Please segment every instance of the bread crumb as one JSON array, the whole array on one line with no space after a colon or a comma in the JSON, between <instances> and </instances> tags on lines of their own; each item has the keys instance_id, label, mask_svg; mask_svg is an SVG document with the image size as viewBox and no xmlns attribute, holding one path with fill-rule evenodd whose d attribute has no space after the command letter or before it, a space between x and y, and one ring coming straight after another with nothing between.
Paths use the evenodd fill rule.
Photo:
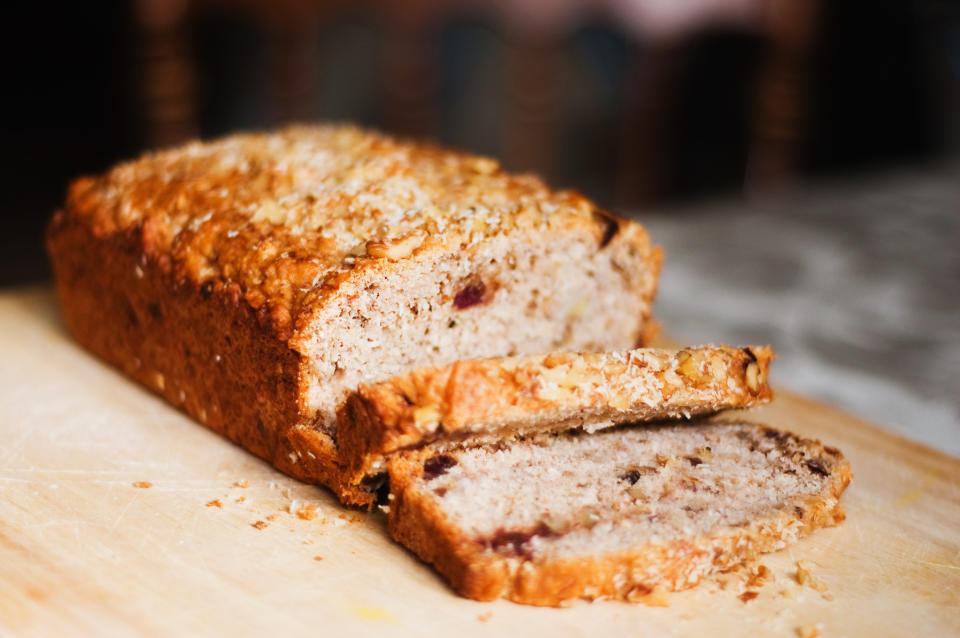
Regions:
<instances>
[{"instance_id":1,"label":"bread crumb","mask_svg":"<svg viewBox=\"0 0 960 638\"><path fill-rule=\"evenodd\" d=\"M755 599L759 596L759 592L750 590L748 590L739 595L738 598L745 604Z\"/></svg>"},{"instance_id":2,"label":"bread crumb","mask_svg":"<svg viewBox=\"0 0 960 638\"><path fill-rule=\"evenodd\" d=\"M242 488L248 488L249 486L249 482L245 479L237 481L232 484L233 487Z\"/></svg>"},{"instance_id":3,"label":"bread crumb","mask_svg":"<svg viewBox=\"0 0 960 638\"><path fill-rule=\"evenodd\" d=\"M749 588L762 587L768 580L770 581L774 580L774 576L771 570L766 565L760 564L750 570L748 578L745 587Z\"/></svg>"},{"instance_id":4,"label":"bread crumb","mask_svg":"<svg viewBox=\"0 0 960 638\"><path fill-rule=\"evenodd\" d=\"M313 557L313 560L317 561L321 561L324 560L323 557L318 555Z\"/></svg>"},{"instance_id":5,"label":"bread crumb","mask_svg":"<svg viewBox=\"0 0 960 638\"><path fill-rule=\"evenodd\" d=\"M810 623L796 627L796 633L799 638L818 638L821 634L821 628L819 623L817 624Z\"/></svg>"},{"instance_id":6,"label":"bread crumb","mask_svg":"<svg viewBox=\"0 0 960 638\"><path fill-rule=\"evenodd\" d=\"M806 561L801 560L795 562L796 568L795 579L798 584L808 586L821 594L824 599L830 601L834 599L826 583L813 575Z\"/></svg>"},{"instance_id":7,"label":"bread crumb","mask_svg":"<svg viewBox=\"0 0 960 638\"><path fill-rule=\"evenodd\" d=\"M243 503L246 499L246 497L242 496L241 496L234 500L238 503Z\"/></svg>"},{"instance_id":8,"label":"bread crumb","mask_svg":"<svg viewBox=\"0 0 960 638\"><path fill-rule=\"evenodd\" d=\"M257 520L257 521L251 524L251 526L259 530L261 530L267 527L268 523L262 520Z\"/></svg>"},{"instance_id":9,"label":"bread crumb","mask_svg":"<svg viewBox=\"0 0 960 638\"><path fill-rule=\"evenodd\" d=\"M276 514L273 514L266 516L266 520L271 522L275 520L277 517L277 515Z\"/></svg>"},{"instance_id":10,"label":"bread crumb","mask_svg":"<svg viewBox=\"0 0 960 638\"><path fill-rule=\"evenodd\" d=\"M152 487L152 483L148 481L138 481L131 484L136 488L140 488L144 489Z\"/></svg>"},{"instance_id":11,"label":"bread crumb","mask_svg":"<svg viewBox=\"0 0 960 638\"><path fill-rule=\"evenodd\" d=\"M487 622L491 619L493 615L492 612L488 611L477 616L477 620L480 622Z\"/></svg>"},{"instance_id":12,"label":"bread crumb","mask_svg":"<svg viewBox=\"0 0 960 638\"><path fill-rule=\"evenodd\" d=\"M213 507L222 508L222 504L220 500L219 499L215 499L206 503L206 507Z\"/></svg>"},{"instance_id":13,"label":"bread crumb","mask_svg":"<svg viewBox=\"0 0 960 638\"><path fill-rule=\"evenodd\" d=\"M714 579L714 581L718 586L722 590L726 590L730 583L731 583L732 577L730 574L722 573L717 575Z\"/></svg>"},{"instance_id":14,"label":"bread crumb","mask_svg":"<svg viewBox=\"0 0 960 638\"><path fill-rule=\"evenodd\" d=\"M312 520L316 519L318 515L316 511L316 504L308 504L296 510L296 515L299 519L306 520Z\"/></svg>"}]
</instances>

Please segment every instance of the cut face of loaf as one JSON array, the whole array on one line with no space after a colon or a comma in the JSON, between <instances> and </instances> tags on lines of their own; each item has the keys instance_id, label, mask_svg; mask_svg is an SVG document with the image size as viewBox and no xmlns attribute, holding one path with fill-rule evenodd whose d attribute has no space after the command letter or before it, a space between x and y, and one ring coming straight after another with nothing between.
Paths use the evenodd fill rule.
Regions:
<instances>
[{"instance_id":1,"label":"cut face of loaf","mask_svg":"<svg viewBox=\"0 0 960 638\"><path fill-rule=\"evenodd\" d=\"M522 441L455 450L436 455L424 451L399 455L389 462L391 493L389 520L391 535L432 565L464 596L484 601L504 597L525 604L556 605L575 598L639 599L656 588L675 590L691 587L711 572L730 568L761 553L780 549L817 528L840 523L845 515L838 499L853 475L840 451L772 428L746 423L703 423L699 424L618 428L594 434L535 435Z\"/></svg>"},{"instance_id":2,"label":"cut face of loaf","mask_svg":"<svg viewBox=\"0 0 960 638\"><path fill-rule=\"evenodd\" d=\"M304 358L304 397L309 409L318 411L317 425L324 429L334 428L334 410L357 385L374 382L412 369L466 359L553 351L559 348L604 351L642 343L649 316L649 298L655 270L638 255L631 257L624 253L615 258L601 249L594 234L563 230L492 237L475 246L430 249L401 261L376 263L365 273L339 285L337 292L314 310L293 341Z\"/></svg>"},{"instance_id":3,"label":"cut face of loaf","mask_svg":"<svg viewBox=\"0 0 960 638\"><path fill-rule=\"evenodd\" d=\"M546 352L558 349L607 350L634 347L651 333L650 310L661 258L640 225L605 214L576 193L551 190L535 177L506 175L495 161L399 140L348 126L293 127L273 134L240 135L156 153L118 166L99 177L77 179L48 230L48 245L67 328L79 342L197 418L293 476L335 487L346 502L369 503L371 494L340 490L343 466L338 453L335 411L350 390L415 367L441 365L460 359Z\"/></svg>"},{"instance_id":4,"label":"cut face of loaf","mask_svg":"<svg viewBox=\"0 0 960 638\"><path fill-rule=\"evenodd\" d=\"M701 346L677 350L645 349L599 354L569 353L464 361L446 366L414 370L384 382L362 386L350 396L340 412L339 445L351 482L374 484L376 475L385 472L385 458L396 451L432 444L435 450L467 440L501 440L535 432L557 432L577 428L593 431L621 423L694 416L731 408L745 408L772 398L768 380L772 351L767 347Z\"/></svg>"}]
</instances>

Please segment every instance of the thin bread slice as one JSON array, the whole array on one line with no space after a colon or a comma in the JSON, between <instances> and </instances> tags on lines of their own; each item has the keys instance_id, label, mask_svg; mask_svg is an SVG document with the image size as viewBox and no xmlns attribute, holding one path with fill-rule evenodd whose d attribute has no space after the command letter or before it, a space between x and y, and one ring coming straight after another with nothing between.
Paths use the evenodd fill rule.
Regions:
<instances>
[{"instance_id":1,"label":"thin bread slice","mask_svg":"<svg viewBox=\"0 0 960 638\"><path fill-rule=\"evenodd\" d=\"M850 466L839 451L808 439L757 424L740 422L615 428L591 435L573 433L537 435L519 441L451 450L432 457L428 450L400 454L390 460L389 533L437 569L461 595L478 600L504 598L531 605L559 605L576 598L636 600L656 589L679 590L690 587L712 572L728 569L761 553L780 549L818 528L841 523L845 514L838 499L852 478Z\"/></svg>"},{"instance_id":2,"label":"thin bread slice","mask_svg":"<svg viewBox=\"0 0 960 638\"><path fill-rule=\"evenodd\" d=\"M694 416L731 408L742 408L770 400L772 394L767 381L773 353L770 348L757 346L739 348L712 345L675 350L646 349L600 354L563 352L546 355L459 361L448 366L418 369L380 383L361 386L339 411L338 443L348 482L374 484L384 472L387 457L397 451L432 444L438 448L465 440L497 440L535 432L556 432L577 428L594 431L620 423Z\"/></svg>"}]
</instances>

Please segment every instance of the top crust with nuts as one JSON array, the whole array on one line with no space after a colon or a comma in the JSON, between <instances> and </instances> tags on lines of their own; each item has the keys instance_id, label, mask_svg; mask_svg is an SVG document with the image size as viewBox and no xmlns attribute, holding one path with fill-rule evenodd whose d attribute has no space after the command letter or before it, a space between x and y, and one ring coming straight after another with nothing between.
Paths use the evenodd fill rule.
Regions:
<instances>
[{"instance_id":1,"label":"top crust with nuts","mask_svg":"<svg viewBox=\"0 0 960 638\"><path fill-rule=\"evenodd\" d=\"M576 192L551 190L536 176L507 174L490 158L465 155L427 144L411 143L350 126L296 126L271 134L244 134L156 153L120 165L100 177L78 179L69 189L65 211L105 235L141 228L148 253L169 257L182 277L215 287L238 284L251 307L264 310L280 335L293 335L302 310L335 293L348 274L388 261L405 259L420 251L468 247L491 237L517 231L534 233L581 227L596 235L598 245L607 244L615 233L650 248L641 227L601 212Z\"/></svg>"}]
</instances>

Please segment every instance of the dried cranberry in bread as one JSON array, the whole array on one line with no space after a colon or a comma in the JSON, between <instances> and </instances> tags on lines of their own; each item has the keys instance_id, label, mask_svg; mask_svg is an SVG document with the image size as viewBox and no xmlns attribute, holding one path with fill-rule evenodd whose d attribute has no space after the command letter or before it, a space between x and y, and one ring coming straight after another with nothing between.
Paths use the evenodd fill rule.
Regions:
<instances>
[{"instance_id":1,"label":"dried cranberry in bread","mask_svg":"<svg viewBox=\"0 0 960 638\"><path fill-rule=\"evenodd\" d=\"M102 175L76 180L48 229L48 245L66 326L80 343L204 423L298 478L339 488L342 474L334 412L349 390L408 369L465 359L572 349L598 351L635 347L651 330L650 309L661 258L640 225L611 216L573 192L551 190L535 177L508 175L492 160L408 142L347 126L294 127L272 134L239 135L154 153L116 167ZM369 503L372 495L345 487L339 494L346 502Z\"/></svg>"},{"instance_id":2,"label":"dried cranberry in bread","mask_svg":"<svg viewBox=\"0 0 960 638\"><path fill-rule=\"evenodd\" d=\"M392 536L434 566L461 595L484 601L504 597L523 604L558 605L576 598L640 599L655 589L678 590L690 587L712 572L729 568L760 553L780 549L820 527L837 524L845 518L839 499L852 477L849 465L839 451L785 432L750 423L703 423L615 428L592 434L540 434L519 441L452 450L437 455L425 450L396 455L389 462L391 493L389 524Z\"/></svg>"},{"instance_id":3,"label":"dried cranberry in bread","mask_svg":"<svg viewBox=\"0 0 960 638\"><path fill-rule=\"evenodd\" d=\"M434 449L468 440L504 439L540 431L560 431L576 428L594 431L619 423L695 416L731 408L744 408L771 399L772 393L767 382L773 353L768 347L755 346L740 348L712 345L675 350L647 349L608 353L559 353L518 357L460 361L446 366L413 370L383 382L362 386L350 395L339 414L338 445L351 482L375 482L375 476L385 472L385 458L396 451L432 444Z\"/></svg>"}]
</instances>

